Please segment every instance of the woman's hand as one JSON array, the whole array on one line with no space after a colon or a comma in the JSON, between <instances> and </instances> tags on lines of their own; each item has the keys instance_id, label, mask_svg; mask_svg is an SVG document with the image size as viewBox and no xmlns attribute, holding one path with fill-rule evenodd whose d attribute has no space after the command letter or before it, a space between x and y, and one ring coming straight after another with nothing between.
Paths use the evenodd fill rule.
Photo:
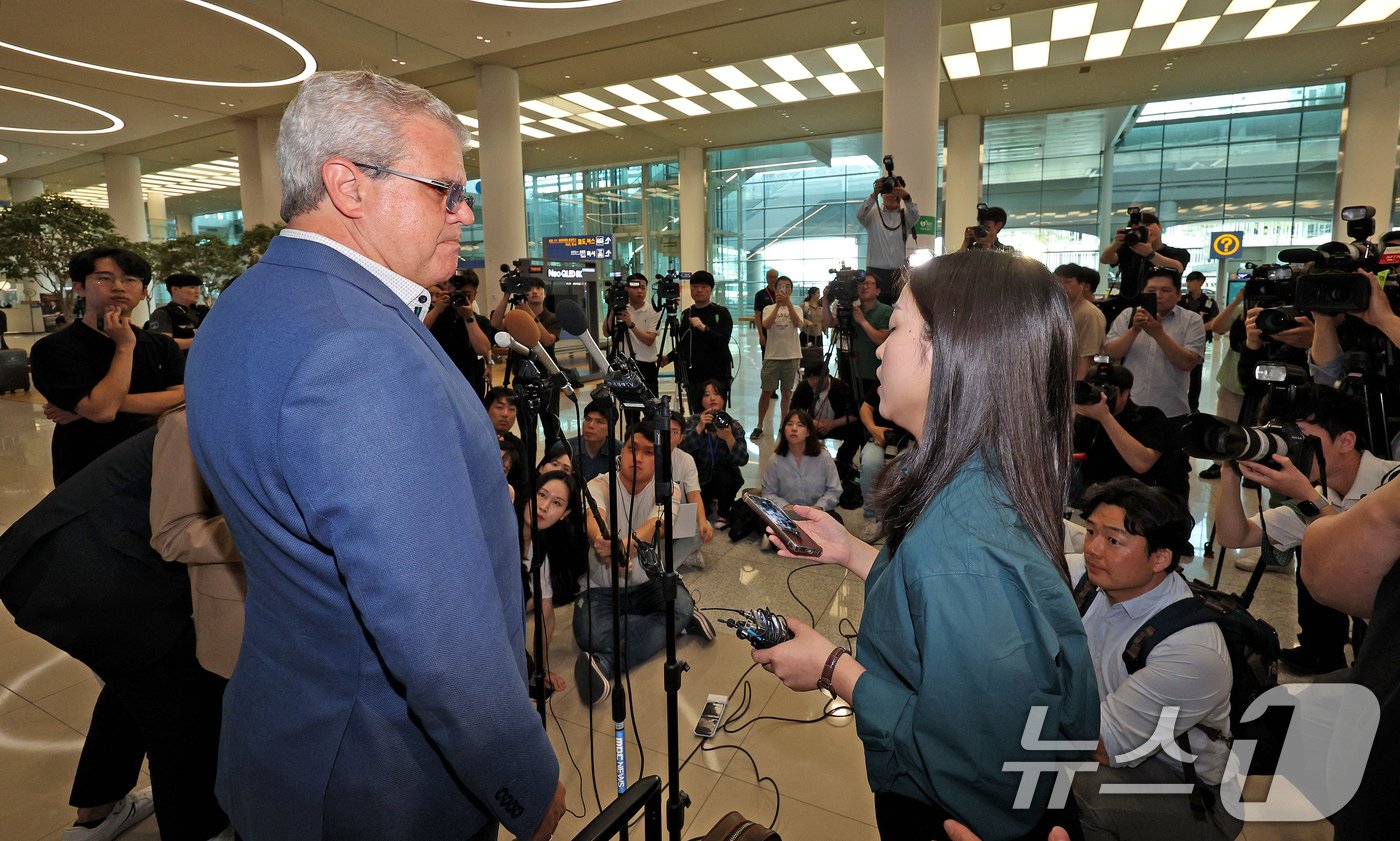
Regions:
<instances>
[{"instance_id":1,"label":"woman's hand","mask_svg":"<svg viewBox=\"0 0 1400 841\"><path fill-rule=\"evenodd\" d=\"M756 649L752 651L752 659L794 691L810 691L816 689L827 659L835 646L822 634L799 620L788 618L786 623L793 634L793 639L768 649Z\"/></svg>"},{"instance_id":2,"label":"woman's hand","mask_svg":"<svg viewBox=\"0 0 1400 841\"><path fill-rule=\"evenodd\" d=\"M792 510L797 516L795 520L806 534L822 549L822 554L816 558L796 555L787 550L779 537L769 528L766 533L767 537L777 547L779 556L808 561L815 561L847 566L852 556L850 543L854 539L841 523L821 509L809 506L793 505Z\"/></svg>"}]
</instances>

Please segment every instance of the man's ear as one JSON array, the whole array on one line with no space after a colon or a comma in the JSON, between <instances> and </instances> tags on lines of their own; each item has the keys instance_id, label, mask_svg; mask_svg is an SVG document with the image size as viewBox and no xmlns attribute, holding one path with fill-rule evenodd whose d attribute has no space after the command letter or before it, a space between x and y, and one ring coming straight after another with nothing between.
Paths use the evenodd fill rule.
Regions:
<instances>
[{"instance_id":1,"label":"man's ear","mask_svg":"<svg viewBox=\"0 0 1400 841\"><path fill-rule=\"evenodd\" d=\"M1334 437L1334 444L1339 452L1347 453L1355 450L1357 446L1357 435L1355 431L1347 430Z\"/></svg>"},{"instance_id":2,"label":"man's ear","mask_svg":"<svg viewBox=\"0 0 1400 841\"><path fill-rule=\"evenodd\" d=\"M1164 572L1170 568L1175 560L1175 553L1171 549L1161 548L1152 552L1149 556L1152 572L1157 573Z\"/></svg>"},{"instance_id":3,"label":"man's ear","mask_svg":"<svg viewBox=\"0 0 1400 841\"><path fill-rule=\"evenodd\" d=\"M334 157L327 160L321 167L321 178L331 203L342 216L354 219L362 218L367 214L365 209L367 198L364 190L369 176L345 157Z\"/></svg>"}]
</instances>

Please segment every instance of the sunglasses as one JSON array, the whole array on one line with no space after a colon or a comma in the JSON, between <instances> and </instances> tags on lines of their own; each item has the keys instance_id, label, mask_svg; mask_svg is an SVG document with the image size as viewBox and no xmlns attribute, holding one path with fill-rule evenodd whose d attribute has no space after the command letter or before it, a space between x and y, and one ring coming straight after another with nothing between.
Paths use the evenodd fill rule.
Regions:
<instances>
[{"instance_id":1,"label":"sunglasses","mask_svg":"<svg viewBox=\"0 0 1400 841\"><path fill-rule=\"evenodd\" d=\"M446 211L453 214L463 202L470 209L474 209L474 196L467 194L465 184L458 182L452 182L415 175L376 165L356 162L351 161L355 166L368 170L400 177L430 186L437 190L446 196Z\"/></svg>"}]
</instances>

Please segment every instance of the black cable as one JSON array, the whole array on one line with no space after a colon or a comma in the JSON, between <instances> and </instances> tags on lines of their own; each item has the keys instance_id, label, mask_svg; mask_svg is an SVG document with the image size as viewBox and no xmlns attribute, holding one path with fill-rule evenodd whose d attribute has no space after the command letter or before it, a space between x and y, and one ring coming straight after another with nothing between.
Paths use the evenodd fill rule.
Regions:
<instances>
[{"instance_id":1,"label":"black cable","mask_svg":"<svg viewBox=\"0 0 1400 841\"><path fill-rule=\"evenodd\" d=\"M815 562L792 569L788 574L786 580L786 585L790 594L804 610L808 613L810 626L815 627L816 623L815 613L797 596L792 587L791 581L792 575L797 572L815 567L825 565L821 562Z\"/></svg>"},{"instance_id":2,"label":"black cable","mask_svg":"<svg viewBox=\"0 0 1400 841\"><path fill-rule=\"evenodd\" d=\"M576 818L582 819L587 816L586 805L586 800L582 790L583 780L581 772L569 746L567 736L557 715L552 698L546 704L559 732L564 745L566 755L575 771L579 784L582 811L575 813L568 805L566 796L566 812ZM596 768L595 770L595 797L596 795ZM598 809L601 813L601 803ZM590 746L593 741L590 737Z\"/></svg>"}]
</instances>

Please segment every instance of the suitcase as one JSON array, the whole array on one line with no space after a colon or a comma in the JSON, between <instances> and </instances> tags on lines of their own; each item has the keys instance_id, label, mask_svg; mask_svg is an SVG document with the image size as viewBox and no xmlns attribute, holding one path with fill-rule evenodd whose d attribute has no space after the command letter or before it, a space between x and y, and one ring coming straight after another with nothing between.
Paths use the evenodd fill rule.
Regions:
<instances>
[{"instance_id":1,"label":"suitcase","mask_svg":"<svg viewBox=\"0 0 1400 841\"><path fill-rule=\"evenodd\" d=\"M30 391L29 368L26 351L22 349L0 350L0 393L8 393L21 390L26 392Z\"/></svg>"}]
</instances>

